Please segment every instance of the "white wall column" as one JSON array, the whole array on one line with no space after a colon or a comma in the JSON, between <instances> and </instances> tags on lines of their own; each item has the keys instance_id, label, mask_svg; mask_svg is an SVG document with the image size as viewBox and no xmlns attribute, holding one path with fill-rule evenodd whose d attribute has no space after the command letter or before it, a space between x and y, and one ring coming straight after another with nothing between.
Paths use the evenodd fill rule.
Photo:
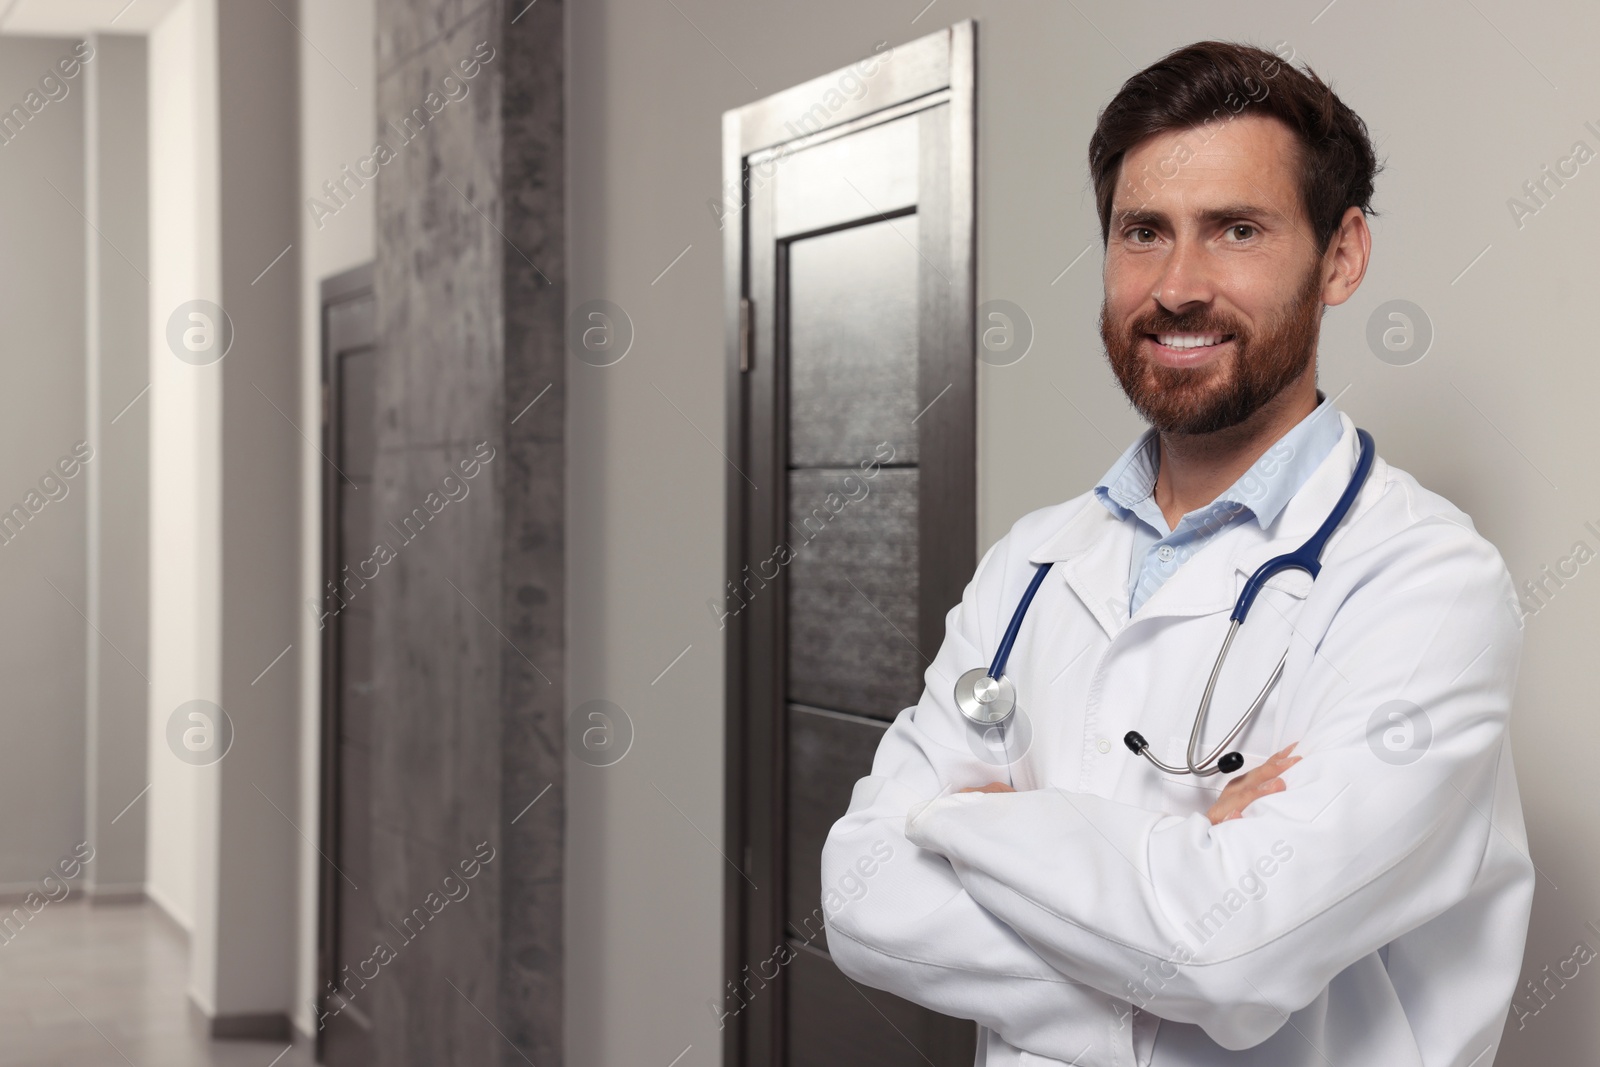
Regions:
<instances>
[{"instance_id":1,"label":"white wall column","mask_svg":"<svg viewBox=\"0 0 1600 1067\"><path fill-rule=\"evenodd\" d=\"M296 585L299 563L299 454L319 428L299 425L298 184L297 4L182 0L151 35L151 465L152 678L148 741L151 763L149 894L190 928L190 996L216 1036L284 1037L288 1034L296 949L298 750Z\"/></svg>"},{"instance_id":2,"label":"white wall column","mask_svg":"<svg viewBox=\"0 0 1600 1067\"><path fill-rule=\"evenodd\" d=\"M92 902L142 899L145 876L147 760L144 743L149 697L149 426L147 328L149 293L146 46L143 37L98 35L91 39L94 59L84 66L86 137L87 410L86 436L95 458L84 467L87 504L87 631L85 840L94 848L93 860L85 866L85 888Z\"/></svg>"}]
</instances>

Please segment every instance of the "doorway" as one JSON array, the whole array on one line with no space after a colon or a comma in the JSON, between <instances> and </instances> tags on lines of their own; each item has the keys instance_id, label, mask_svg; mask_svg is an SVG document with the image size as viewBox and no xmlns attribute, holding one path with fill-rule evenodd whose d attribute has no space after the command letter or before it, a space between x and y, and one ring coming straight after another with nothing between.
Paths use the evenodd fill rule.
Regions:
<instances>
[{"instance_id":1,"label":"doorway","mask_svg":"<svg viewBox=\"0 0 1600 1067\"><path fill-rule=\"evenodd\" d=\"M374 619L369 599L360 595L360 580L350 581L347 570L371 554L373 465L376 440L376 351L372 267L369 263L321 282L323 433L323 583L318 607L322 625L321 854L328 860L320 867L318 955L317 1060L332 1067L367 1067L372 1061L372 1022L352 973L371 953L377 922L371 895L359 887L371 886L370 809L370 719L373 711L372 638Z\"/></svg>"},{"instance_id":2,"label":"doorway","mask_svg":"<svg viewBox=\"0 0 1600 1067\"><path fill-rule=\"evenodd\" d=\"M965 21L724 115L724 179L736 196L724 213L729 427L727 642L727 843L742 867L727 874L725 1063L766 1067L960 1065L973 1062L977 1027L851 982L830 960L821 919L820 852L829 827L844 811L890 720L920 698L923 672L942 641L945 614L957 601L976 564L975 311L975 23Z\"/></svg>"}]
</instances>

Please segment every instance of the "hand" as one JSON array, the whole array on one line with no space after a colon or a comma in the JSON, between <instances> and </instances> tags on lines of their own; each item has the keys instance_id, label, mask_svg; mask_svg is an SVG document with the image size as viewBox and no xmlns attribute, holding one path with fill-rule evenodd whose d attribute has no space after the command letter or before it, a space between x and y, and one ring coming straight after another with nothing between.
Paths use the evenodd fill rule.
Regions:
<instances>
[{"instance_id":1,"label":"hand","mask_svg":"<svg viewBox=\"0 0 1600 1067\"><path fill-rule=\"evenodd\" d=\"M1260 797L1285 790L1286 785L1278 775L1291 766L1300 761L1301 757L1289 755L1297 743L1293 743L1261 765L1229 781L1219 798L1208 811L1208 817L1213 825L1231 819L1239 818L1249 804Z\"/></svg>"},{"instance_id":2,"label":"hand","mask_svg":"<svg viewBox=\"0 0 1600 1067\"><path fill-rule=\"evenodd\" d=\"M994 793L1007 793L1016 791L1013 788L1003 783L993 782L989 784L981 787L971 787L958 790L961 793L975 792Z\"/></svg>"}]
</instances>

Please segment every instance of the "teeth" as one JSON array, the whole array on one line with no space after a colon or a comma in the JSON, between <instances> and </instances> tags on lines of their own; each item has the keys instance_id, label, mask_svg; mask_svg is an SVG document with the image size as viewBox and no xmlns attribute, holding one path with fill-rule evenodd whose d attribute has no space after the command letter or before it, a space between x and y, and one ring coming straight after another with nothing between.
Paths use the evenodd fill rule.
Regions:
<instances>
[{"instance_id":1,"label":"teeth","mask_svg":"<svg viewBox=\"0 0 1600 1067\"><path fill-rule=\"evenodd\" d=\"M1219 334L1159 334L1156 339L1162 344L1171 348L1182 349L1215 345L1222 342L1225 335Z\"/></svg>"}]
</instances>

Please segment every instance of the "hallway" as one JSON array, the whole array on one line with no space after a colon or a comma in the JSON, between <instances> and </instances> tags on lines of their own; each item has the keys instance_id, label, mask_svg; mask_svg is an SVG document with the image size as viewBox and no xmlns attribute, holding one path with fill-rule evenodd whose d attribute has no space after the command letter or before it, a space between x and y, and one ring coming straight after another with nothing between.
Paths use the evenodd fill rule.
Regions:
<instances>
[{"instance_id":1,"label":"hallway","mask_svg":"<svg viewBox=\"0 0 1600 1067\"><path fill-rule=\"evenodd\" d=\"M186 995L186 950L184 934L152 904L92 906L75 900L49 905L0 948L0 1067L306 1067L312 1063L308 1048L289 1048L286 1043L207 1040Z\"/></svg>"},{"instance_id":2,"label":"hallway","mask_svg":"<svg viewBox=\"0 0 1600 1067\"><path fill-rule=\"evenodd\" d=\"M1257 812L1343 844L1331 820L1348 810L1354 857L1395 886L1396 911L1360 911L1362 936L1326 936L1288 977L1301 1010L1349 969L1467 898L1468 860L1429 877L1461 874L1434 900L1376 851L1382 837L1412 851L1460 845L1443 828L1491 778L1485 747L1504 710L1467 690L1498 664L1487 636L1432 697L1418 673L1353 669L1334 648L1393 656L1442 652L1444 627L1487 619L1448 600L1452 560L1492 567L1521 623L1514 753L1496 759L1518 806L1477 807L1491 840L1539 861L1510 1020L1430 1027L1474 1048L1426 1059L1472 1066L1600 1063L1600 828L1575 814L1599 734L1600 487L1588 434L1600 401L1584 294L1600 288L1600 1L0 0L0 1067L968 1067L983 1062L1126 1062L1136 999L1142 1015L1180 1025L1237 1010L1267 1023L1267 989L1201 978L1144 996L1130 951L1159 963L1249 902L1228 938L1265 947L1346 899L1297 864L1267 887L1255 847L1218 850L1205 889L1150 842L1207 843L1215 775L1167 775L1143 756L1223 743L1249 763L1292 742L1305 762ZM1230 547L1177 534L1164 508L1220 506L1194 534L1226 534L1244 560L1321 504L1288 505L1328 461L1303 438L1268 441L1291 368L1370 435L1411 526L1345 536L1310 571L1250 587L1263 604L1214 672L1229 609L1254 570ZM996 889L1015 861L1074 854L1057 819L1022 820L976 843L994 870L940 852L906 817L937 796L1005 783L1086 798L1131 835L1085 838L1144 860L1140 893L1095 892L1081 947L1024 936L1033 916ZM1207 473L1182 492L1152 404L1194 408L1180 423L1213 428ZM1317 148L1246 189L1216 176L1227 147ZM1394 602L1438 594L1438 625L1411 624L1354 576L1344 552L1397 574ZM990 672L1015 707L1005 723L979 723L959 707ZM1135 73L1204 42L1172 93ZM1413 781L1440 807L1378 799L1351 782ZM1101 484L1122 455L1140 488L1129 510ZM1401 947L1398 990L1424 988L1425 964ZM823 850L854 825L864 849L839 866ZM1455 536L1466 549L1406 557L1414 538ZM883 973L850 967L858 943L881 941ZM1018 552L1024 532L1061 522L1061 539ZM1155 669L1095 652L1108 634Z\"/></svg>"}]
</instances>

